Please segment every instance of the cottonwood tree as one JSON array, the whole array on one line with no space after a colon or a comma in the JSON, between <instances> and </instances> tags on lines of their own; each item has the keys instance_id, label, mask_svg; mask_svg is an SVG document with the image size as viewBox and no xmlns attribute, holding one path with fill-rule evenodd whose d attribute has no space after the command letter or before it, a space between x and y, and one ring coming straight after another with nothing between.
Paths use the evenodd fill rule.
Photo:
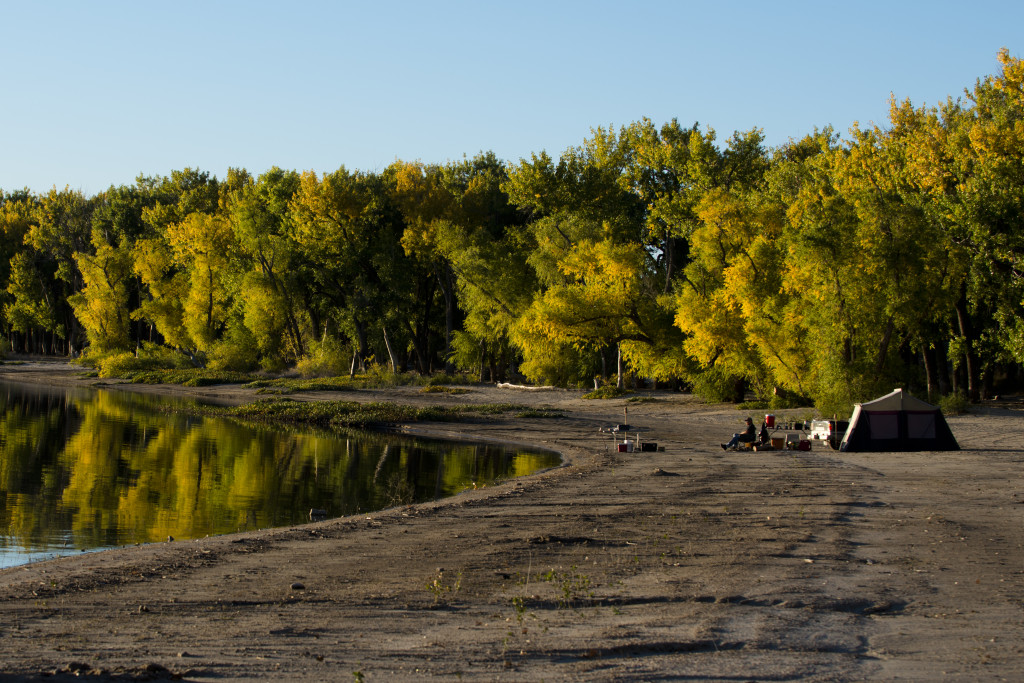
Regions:
<instances>
[{"instance_id":1,"label":"cottonwood tree","mask_svg":"<svg viewBox=\"0 0 1024 683\"><path fill-rule=\"evenodd\" d=\"M227 212L239 252L241 275L234 296L240 319L255 344L265 366L278 367L294 362L304 355L307 335L316 335L302 303L310 298L309 280L313 277L310 268L299 255L298 246L292 239L290 203L299 186L300 175L293 171L284 171L275 167L263 174L254 182L250 179L240 179L237 188L227 197Z\"/></svg>"}]
</instances>

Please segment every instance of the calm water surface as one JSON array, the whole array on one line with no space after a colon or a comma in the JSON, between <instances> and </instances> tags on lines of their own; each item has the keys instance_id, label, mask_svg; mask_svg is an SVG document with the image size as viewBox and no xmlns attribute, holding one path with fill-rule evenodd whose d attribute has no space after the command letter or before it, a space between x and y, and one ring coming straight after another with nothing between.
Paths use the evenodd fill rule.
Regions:
<instances>
[{"instance_id":1,"label":"calm water surface","mask_svg":"<svg viewBox=\"0 0 1024 683\"><path fill-rule=\"evenodd\" d=\"M308 521L310 509L323 509L333 517L448 496L469 488L555 466L561 461L556 454L487 445L417 439L368 432L351 439L320 431L244 426L225 419L188 417L160 410L168 401L124 392L64 389L0 383L0 568L62 555L138 543L195 538L238 531L283 526Z\"/></svg>"}]
</instances>

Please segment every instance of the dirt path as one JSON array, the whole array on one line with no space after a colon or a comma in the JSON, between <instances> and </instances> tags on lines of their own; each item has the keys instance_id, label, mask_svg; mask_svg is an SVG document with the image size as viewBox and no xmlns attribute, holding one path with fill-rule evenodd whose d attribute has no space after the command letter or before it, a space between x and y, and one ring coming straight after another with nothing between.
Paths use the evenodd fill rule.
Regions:
<instances>
[{"instance_id":1,"label":"dirt path","mask_svg":"<svg viewBox=\"0 0 1024 683\"><path fill-rule=\"evenodd\" d=\"M784 680L1021 680L1024 676L1024 426L1020 411L997 409L949 420L963 450L954 454L725 453L717 445L740 425L743 414L677 394L655 392L647 402L583 401L577 391L519 392L488 387L458 396L423 395L412 389L344 394L347 399L410 402L511 402L559 408L565 417L412 426L416 431L536 444L562 451L568 465L539 475L443 501L291 528L104 552L0 571L0 672L24 676L45 674L214 680L270 677L291 680ZM665 452L618 454L598 428L622 421L623 409ZM32 381L83 382L69 372L23 366L2 366L0 373ZM141 388L238 402L250 396L239 388Z\"/></svg>"}]
</instances>

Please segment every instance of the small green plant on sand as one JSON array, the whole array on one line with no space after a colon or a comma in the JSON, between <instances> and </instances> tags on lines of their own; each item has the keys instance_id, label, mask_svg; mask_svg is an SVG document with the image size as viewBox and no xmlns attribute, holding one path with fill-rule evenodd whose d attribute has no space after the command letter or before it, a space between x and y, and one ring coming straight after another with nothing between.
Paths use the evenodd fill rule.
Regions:
<instances>
[{"instance_id":1,"label":"small green plant on sand","mask_svg":"<svg viewBox=\"0 0 1024 683\"><path fill-rule=\"evenodd\" d=\"M437 570L436 574L426 582L426 588L433 597L433 603L435 606L443 603L446 603L458 593L461 587L462 575L461 570L453 577L448 576L443 568Z\"/></svg>"},{"instance_id":2,"label":"small green plant on sand","mask_svg":"<svg viewBox=\"0 0 1024 683\"><path fill-rule=\"evenodd\" d=\"M574 564L567 572L558 572L553 569L541 576L542 579L557 585L561 592L561 596L558 601L560 607L569 608L575 606L580 600L593 598L592 582L589 577L577 571Z\"/></svg>"},{"instance_id":3,"label":"small green plant on sand","mask_svg":"<svg viewBox=\"0 0 1024 683\"><path fill-rule=\"evenodd\" d=\"M511 603L514 611L516 622L521 626L522 626L526 613L526 609L524 597L520 595L516 595L511 598Z\"/></svg>"}]
</instances>

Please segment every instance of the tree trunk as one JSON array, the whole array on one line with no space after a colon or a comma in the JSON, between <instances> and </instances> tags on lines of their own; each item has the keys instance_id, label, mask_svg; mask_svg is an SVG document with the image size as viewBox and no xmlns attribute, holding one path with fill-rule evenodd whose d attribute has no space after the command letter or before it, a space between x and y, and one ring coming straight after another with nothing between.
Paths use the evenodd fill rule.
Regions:
<instances>
[{"instance_id":1,"label":"tree trunk","mask_svg":"<svg viewBox=\"0 0 1024 683\"><path fill-rule=\"evenodd\" d=\"M943 396L950 393L950 375L947 354L947 347L943 344L937 344L934 350L937 379L937 387L939 394Z\"/></svg>"},{"instance_id":2,"label":"tree trunk","mask_svg":"<svg viewBox=\"0 0 1024 683\"><path fill-rule=\"evenodd\" d=\"M880 343L875 365L875 376L880 376L884 368L889 346L895 327L894 319L890 317L887 321L881 342Z\"/></svg>"},{"instance_id":3,"label":"tree trunk","mask_svg":"<svg viewBox=\"0 0 1024 683\"><path fill-rule=\"evenodd\" d=\"M483 340L480 341L479 372L479 381L482 382L486 381L485 378L486 367L485 363L486 353L486 342Z\"/></svg>"},{"instance_id":4,"label":"tree trunk","mask_svg":"<svg viewBox=\"0 0 1024 683\"><path fill-rule=\"evenodd\" d=\"M441 288L445 303L445 340L444 365L446 374L453 374L454 368L450 360L451 352L451 340L455 325L455 314L454 273L450 265L445 261L437 277L441 283Z\"/></svg>"},{"instance_id":5,"label":"tree trunk","mask_svg":"<svg viewBox=\"0 0 1024 683\"><path fill-rule=\"evenodd\" d=\"M368 345L365 326L362 322L357 320L355 324L357 335L358 350L357 352L358 366L360 371L365 372L366 368L365 364L368 353Z\"/></svg>"},{"instance_id":6,"label":"tree trunk","mask_svg":"<svg viewBox=\"0 0 1024 683\"><path fill-rule=\"evenodd\" d=\"M964 340L965 365L967 388L968 401L977 401L979 397L977 360L973 351L974 336L967 309L965 296L961 296L955 307L957 316L959 331Z\"/></svg>"},{"instance_id":7,"label":"tree trunk","mask_svg":"<svg viewBox=\"0 0 1024 683\"><path fill-rule=\"evenodd\" d=\"M955 380L953 375L949 371L949 358L946 353L947 344L935 344L935 364L939 377L939 393L944 396L950 392L950 389L955 392L956 388L954 385Z\"/></svg>"},{"instance_id":8,"label":"tree trunk","mask_svg":"<svg viewBox=\"0 0 1024 683\"><path fill-rule=\"evenodd\" d=\"M617 381L616 385L618 389L624 389L624 366L621 349L621 345L617 345Z\"/></svg>"},{"instance_id":9,"label":"tree trunk","mask_svg":"<svg viewBox=\"0 0 1024 683\"><path fill-rule=\"evenodd\" d=\"M934 352L923 344L921 350L922 357L926 378L926 391L929 402L933 400L933 396L937 391L936 381L937 375L935 364Z\"/></svg>"},{"instance_id":10,"label":"tree trunk","mask_svg":"<svg viewBox=\"0 0 1024 683\"><path fill-rule=\"evenodd\" d=\"M426 329L427 321L422 321L421 333L417 331L407 319L406 324L406 329L411 339L416 359L416 365L418 372L422 375L429 375L431 372L430 364L429 337L422 330Z\"/></svg>"},{"instance_id":11,"label":"tree trunk","mask_svg":"<svg viewBox=\"0 0 1024 683\"><path fill-rule=\"evenodd\" d=\"M746 391L746 380L742 378L737 378L735 381L733 389L734 389L733 402L738 404L744 402Z\"/></svg>"},{"instance_id":12,"label":"tree trunk","mask_svg":"<svg viewBox=\"0 0 1024 683\"><path fill-rule=\"evenodd\" d=\"M394 352L390 343L386 327L382 325L382 331L385 344L389 357L392 373L398 374L397 365Z\"/></svg>"},{"instance_id":13,"label":"tree trunk","mask_svg":"<svg viewBox=\"0 0 1024 683\"><path fill-rule=\"evenodd\" d=\"M507 347L503 347L498 360L498 365L496 369L496 382L504 382L508 380L507 371L509 365L508 356L508 351Z\"/></svg>"}]
</instances>

